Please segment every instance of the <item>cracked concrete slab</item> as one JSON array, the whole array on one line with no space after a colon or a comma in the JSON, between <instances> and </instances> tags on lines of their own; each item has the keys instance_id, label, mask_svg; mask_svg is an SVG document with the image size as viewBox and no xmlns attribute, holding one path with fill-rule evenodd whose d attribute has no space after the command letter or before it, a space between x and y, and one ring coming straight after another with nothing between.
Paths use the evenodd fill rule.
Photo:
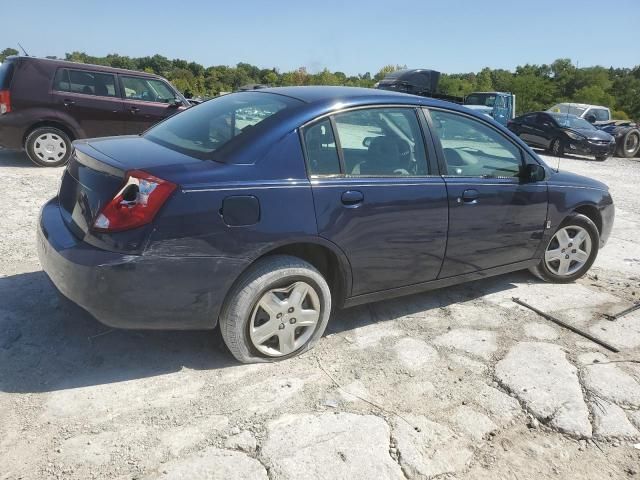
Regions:
<instances>
[{"instance_id":1,"label":"cracked concrete slab","mask_svg":"<svg viewBox=\"0 0 640 480\"><path fill-rule=\"evenodd\" d=\"M437 345L451 348L486 359L490 358L493 353L497 350L496 339L496 333L492 331L482 330L475 330L464 328L452 330L435 338L433 342Z\"/></svg>"},{"instance_id":2,"label":"cracked concrete slab","mask_svg":"<svg viewBox=\"0 0 640 480\"><path fill-rule=\"evenodd\" d=\"M529 337L540 340L553 340L557 339L559 335L556 329L546 324L537 322L533 322L525 324L524 328L524 332L527 337Z\"/></svg>"},{"instance_id":3,"label":"cracked concrete slab","mask_svg":"<svg viewBox=\"0 0 640 480\"><path fill-rule=\"evenodd\" d=\"M622 349L632 349L640 347L640 312L636 311L613 322L606 320L602 320L593 325L589 330L593 334L605 341L610 343L615 346Z\"/></svg>"},{"instance_id":4,"label":"cracked concrete slab","mask_svg":"<svg viewBox=\"0 0 640 480\"><path fill-rule=\"evenodd\" d=\"M523 342L513 346L503 360L496 365L495 373L500 382L513 392L538 419L563 432L578 437L590 437L592 433L588 410L584 400L576 369L567 359L565 354L559 346L547 343L531 342Z\"/></svg>"},{"instance_id":5,"label":"cracked concrete slab","mask_svg":"<svg viewBox=\"0 0 640 480\"><path fill-rule=\"evenodd\" d=\"M285 415L267 424L267 438L261 452L269 461L274 477L282 480L321 479L368 480L373 478L380 479L404 479L400 466L389 456L390 434L390 426L382 419L373 415L358 415L350 413L325 413L320 415L306 414L297 414Z\"/></svg>"},{"instance_id":6,"label":"cracked concrete slab","mask_svg":"<svg viewBox=\"0 0 640 480\"><path fill-rule=\"evenodd\" d=\"M478 382L474 386L474 390L476 394L474 398L474 402L485 409L491 416L494 422L502 425L512 421L518 415L523 412L517 400L497 389L483 383Z\"/></svg>"},{"instance_id":7,"label":"cracked concrete slab","mask_svg":"<svg viewBox=\"0 0 640 480\"><path fill-rule=\"evenodd\" d=\"M434 422L423 416L405 415L407 422L399 418L394 419L393 435L397 445L400 463L408 478L413 479L429 478L445 474L454 474L462 471L470 464L473 454L469 439L460 438L447 426Z\"/></svg>"},{"instance_id":8,"label":"cracked concrete slab","mask_svg":"<svg viewBox=\"0 0 640 480\"><path fill-rule=\"evenodd\" d=\"M630 375L614 364L595 364L584 367L584 383L586 388L600 397L607 399L621 406L640 407L640 384Z\"/></svg>"},{"instance_id":9,"label":"cracked concrete slab","mask_svg":"<svg viewBox=\"0 0 640 480\"><path fill-rule=\"evenodd\" d=\"M594 435L605 437L613 437L636 438L639 434L638 430L632 425L623 409L616 405L605 401L591 402L591 404L594 420Z\"/></svg>"},{"instance_id":10,"label":"cracked concrete slab","mask_svg":"<svg viewBox=\"0 0 640 480\"><path fill-rule=\"evenodd\" d=\"M401 363L406 367L412 370L427 369L433 369L439 358L437 350L424 341L415 338L407 337L398 341L394 348L397 356Z\"/></svg>"},{"instance_id":11,"label":"cracked concrete slab","mask_svg":"<svg viewBox=\"0 0 640 480\"><path fill-rule=\"evenodd\" d=\"M162 467L160 472L146 476L145 479L154 479L191 480L195 479L202 480L268 480L267 471L259 461L241 452L220 449L212 447L203 450L178 460L168 462Z\"/></svg>"},{"instance_id":12,"label":"cracked concrete slab","mask_svg":"<svg viewBox=\"0 0 640 480\"><path fill-rule=\"evenodd\" d=\"M463 405L457 409L452 416L451 419L462 431L470 435L474 440L478 441L482 439L491 432L495 431L498 427L490 418L468 406Z\"/></svg>"}]
</instances>

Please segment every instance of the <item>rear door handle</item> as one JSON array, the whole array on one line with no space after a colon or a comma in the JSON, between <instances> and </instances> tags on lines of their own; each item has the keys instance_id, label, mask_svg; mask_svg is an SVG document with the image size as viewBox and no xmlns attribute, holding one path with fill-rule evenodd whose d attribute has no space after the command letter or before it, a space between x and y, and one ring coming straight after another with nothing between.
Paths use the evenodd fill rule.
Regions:
<instances>
[{"instance_id":1,"label":"rear door handle","mask_svg":"<svg viewBox=\"0 0 640 480\"><path fill-rule=\"evenodd\" d=\"M358 205L362 203L364 199L364 195L361 191L353 190L349 190L342 193L341 200L343 204L348 207L353 207Z\"/></svg>"},{"instance_id":2,"label":"rear door handle","mask_svg":"<svg viewBox=\"0 0 640 480\"><path fill-rule=\"evenodd\" d=\"M477 204L478 202L479 193L477 190L473 189L468 189L463 192L462 197L461 199L463 204Z\"/></svg>"},{"instance_id":3,"label":"rear door handle","mask_svg":"<svg viewBox=\"0 0 640 480\"><path fill-rule=\"evenodd\" d=\"M64 98L63 103L65 107L70 107L74 105L75 103L75 101L69 99L65 99Z\"/></svg>"},{"instance_id":4,"label":"rear door handle","mask_svg":"<svg viewBox=\"0 0 640 480\"><path fill-rule=\"evenodd\" d=\"M134 114L140 111L140 108L139 107L131 106L130 109L131 113L135 113Z\"/></svg>"}]
</instances>

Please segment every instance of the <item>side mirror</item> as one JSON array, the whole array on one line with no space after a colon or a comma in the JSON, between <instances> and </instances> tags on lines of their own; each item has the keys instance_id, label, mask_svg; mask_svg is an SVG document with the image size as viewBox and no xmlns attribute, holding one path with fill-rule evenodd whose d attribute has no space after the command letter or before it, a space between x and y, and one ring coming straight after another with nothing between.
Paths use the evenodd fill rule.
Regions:
<instances>
[{"instance_id":1,"label":"side mirror","mask_svg":"<svg viewBox=\"0 0 640 480\"><path fill-rule=\"evenodd\" d=\"M596 122L597 120L596 116L592 114L590 114L585 117L585 118L588 122L592 124Z\"/></svg>"},{"instance_id":2,"label":"side mirror","mask_svg":"<svg viewBox=\"0 0 640 480\"><path fill-rule=\"evenodd\" d=\"M179 107L183 106L182 98L181 100L179 97L175 97L172 102L168 102L171 107Z\"/></svg>"},{"instance_id":3,"label":"side mirror","mask_svg":"<svg viewBox=\"0 0 640 480\"><path fill-rule=\"evenodd\" d=\"M373 139L373 137L365 137L362 142L362 144L365 148L369 148Z\"/></svg>"},{"instance_id":4,"label":"side mirror","mask_svg":"<svg viewBox=\"0 0 640 480\"><path fill-rule=\"evenodd\" d=\"M546 175L546 171L542 166L538 164L531 163L524 166L523 172L522 179L526 181L532 182L536 182L544 180Z\"/></svg>"}]
</instances>

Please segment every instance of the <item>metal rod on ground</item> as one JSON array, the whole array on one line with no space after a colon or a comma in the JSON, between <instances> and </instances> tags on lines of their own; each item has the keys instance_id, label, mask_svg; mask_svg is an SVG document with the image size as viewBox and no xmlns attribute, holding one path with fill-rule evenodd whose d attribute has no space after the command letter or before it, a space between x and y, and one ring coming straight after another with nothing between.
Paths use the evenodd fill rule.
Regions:
<instances>
[{"instance_id":1,"label":"metal rod on ground","mask_svg":"<svg viewBox=\"0 0 640 480\"><path fill-rule=\"evenodd\" d=\"M616 320L633 311L640 309L640 302L638 303L637 303L631 307L624 310L616 314L611 315L605 314L606 318L612 321Z\"/></svg>"},{"instance_id":2,"label":"metal rod on ground","mask_svg":"<svg viewBox=\"0 0 640 480\"><path fill-rule=\"evenodd\" d=\"M615 353L619 353L619 349L585 332L550 315L530 305L516 297L512 297L512 301L533 311L539 315L590 340L602 346Z\"/></svg>"}]
</instances>

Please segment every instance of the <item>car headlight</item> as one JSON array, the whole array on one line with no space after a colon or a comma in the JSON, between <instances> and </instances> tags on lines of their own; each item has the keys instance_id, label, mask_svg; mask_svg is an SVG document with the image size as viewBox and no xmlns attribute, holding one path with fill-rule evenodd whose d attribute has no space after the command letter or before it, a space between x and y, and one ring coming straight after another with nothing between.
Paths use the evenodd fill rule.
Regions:
<instances>
[{"instance_id":1,"label":"car headlight","mask_svg":"<svg viewBox=\"0 0 640 480\"><path fill-rule=\"evenodd\" d=\"M585 137L577 133L570 131L566 131L567 136L572 139L578 141L583 140L587 137Z\"/></svg>"}]
</instances>

